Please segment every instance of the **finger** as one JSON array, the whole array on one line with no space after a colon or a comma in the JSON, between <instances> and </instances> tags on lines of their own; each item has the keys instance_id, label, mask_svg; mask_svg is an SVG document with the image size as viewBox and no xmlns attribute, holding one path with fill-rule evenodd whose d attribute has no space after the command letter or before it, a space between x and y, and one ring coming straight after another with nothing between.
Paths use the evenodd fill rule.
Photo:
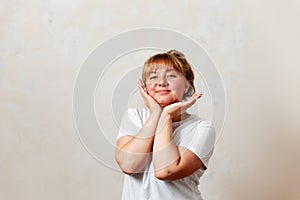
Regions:
<instances>
[{"instance_id":1,"label":"finger","mask_svg":"<svg viewBox=\"0 0 300 200\"><path fill-rule=\"evenodd\" d=\"M202 96L202 92L198 92L200 93L195 93L192 97L192 99L196 99L196 100L200 98Z\"/></svg>"},{"instance_id":2,"label":"finger","mask_svg":"<svg viewBox=\"0 0 300 200\"><path fill-rule=\"evenodd\" d=\"M143 95L146 95L147 94L143 83L141 79L140 78L138 82L140 91Z\"/></svg>"},{"instance_id":3,"label":"finger","mask_svg":"<svg viewBox=\"0 0 300 200\"><path fill-rule=\"evenodd\" d=\"M192 106L196 101L197 100L194 96L194 98L191 98L190 100L183 103L183 107L188 108Z\"/></svg>"},{"instance_id":4,"label":"finger","mask_svg":"<svg viewBox=\"0 0 300 200\"><path fill-rule=\"evenodd\" d=\"M201 92L197 93L196 93L190 98L191 99L185 102L183 102L182 106L186 108L186 109L192 106L197 100L198 99L202 96L202 93Z\"/></svg>"},{"instance_id":5,"label":"finger","mask_svg":"<svg viewBox=\"0 0 300 200\"><path fill-rule=\"evenodd\" d=\"M143 84L141 79L139 79L138 82L139 88L143 88Z\"/></svg>"},{"instance_id":6,"label":"finger","mask_svg":"<svg viewBox=\"0 0 300 200\"><path fill-rule=\"evenodd\" d=\"M148 102L149 101L153 100L153 99L148 93L141 79L139 79L139 86L140 92L142 96L146 101L146 98Z\"/></svg>"}]
</instances>

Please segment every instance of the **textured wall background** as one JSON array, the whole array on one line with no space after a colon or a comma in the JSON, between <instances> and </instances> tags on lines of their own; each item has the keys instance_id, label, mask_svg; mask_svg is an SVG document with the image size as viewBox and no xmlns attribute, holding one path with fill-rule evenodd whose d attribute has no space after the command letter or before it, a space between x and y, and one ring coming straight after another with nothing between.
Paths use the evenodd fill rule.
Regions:
<instances>
[{"instance_id":1,"label":"textured wall background","mask_svg":"<svg viewBox=\"0 0 300 200\"><path fill-rule=\"evenodd\" d=\"M223 79L226 92L226 119L222 135L218 143L208 171L200 182L203 195L207 200L267 200L299 200L300 169L300 130L299 126L300 110L299 78L300 68L299 50L300 42L299 14L300 2L293 0L288 2L266 0L240 1L236 0L224 1L215 0L171 1L90 1L77 0L53 1L30 0L24 1L0 1L0 122L1 126L0 139L0 199L14 200L25 199L73 200L120 199L122 184L122 174L105 167L92 158L82 146L76 134L72 116L72 91L76 76L82 64L92 50L104 41L121 32L141 27L159 27L172 29L183 33L194 39L206 49L217 66Z\"/></svg>"}]
</instances>

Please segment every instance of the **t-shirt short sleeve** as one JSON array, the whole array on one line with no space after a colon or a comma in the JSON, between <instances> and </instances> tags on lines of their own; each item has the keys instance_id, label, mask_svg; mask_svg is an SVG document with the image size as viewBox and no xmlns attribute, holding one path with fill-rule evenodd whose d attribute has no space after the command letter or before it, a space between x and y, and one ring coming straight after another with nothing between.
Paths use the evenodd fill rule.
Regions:
<instances>
[{"instance_id":1,"label":"t-shirt short sleeve","mask_svg":"<svg viewBox=\"0 0 300 200\"><path fill-rule=\"evenodd\" d=\"M146 109L139 109L129 108L124 114L121 121L117 138L118 139L123 136L127 135L132 136L136 135L141 128L142 128L144 123L148 116L148 113Z\"/></svg>"},{"instance_id":2,"label":"t-shirt short sleeve","mask_svg":"<svg viewBox=\"0 0 300 200\"><path fill-rule=\"evenodd\" d=\"M196 122L198 123L192 128L192 130L185 134L181 141L179 145L188 149L198 156L198 157L202 162L204 164L205 168L207 168L209 160L213 152L215 143L215 130L211 122L207 120L203 120L203 121Z\"/></svg>"}]
</instances>

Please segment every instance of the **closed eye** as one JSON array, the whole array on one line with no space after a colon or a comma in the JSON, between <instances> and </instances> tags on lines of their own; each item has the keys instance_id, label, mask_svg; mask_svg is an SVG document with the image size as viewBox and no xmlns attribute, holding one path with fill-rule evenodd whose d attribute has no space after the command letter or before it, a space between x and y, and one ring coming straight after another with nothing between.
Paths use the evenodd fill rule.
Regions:
<instances>
[{"instance_id":1,"label":"closed eye","mask_svg":"<svg viewBox=\"0 0 300 200\"><path fill-rule=\"evenodd\" d=\"M171 78L176 78L177 76L178 75L171 74L167 76Z\"/></svg>"},{"instance_id":2,"label":"closed eye","mask_svg":"<svg viewBox=\"0 0 300 200\"><path fill-rule=\"evenodd\" d=\"M150 76L149 78L150 80L157 79L158 76L153 75L155 76Z\"/></svg>"}]
</instances>

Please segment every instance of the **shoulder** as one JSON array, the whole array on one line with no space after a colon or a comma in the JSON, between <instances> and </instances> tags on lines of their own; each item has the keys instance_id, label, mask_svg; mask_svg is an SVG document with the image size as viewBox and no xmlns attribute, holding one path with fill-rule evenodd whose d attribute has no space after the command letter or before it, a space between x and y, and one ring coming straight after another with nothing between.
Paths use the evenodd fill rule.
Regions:
<instances>
[{"instance_id":1,"label":"shoulder","mask_svg":"<svg viewBox=\"0 0 300 200\"><path fill-rule=\"evenodd\" d=\"M206 145L210 146L214 146L216 137L216 132L212 122L210 120L204 119L200 119L202 120L199 120L195 127L195 131L194 132L196 137L198 137L202 142L206 143Z\"/></svg>"},{"instance_id":2,"label":"shoulder","mask_svg":"<svg viewBox=\"0 0 300 200\"><path fill-rule=\"evenodd\" d=\"M206 130L211 134L215 134L215 131L214 126L212 122L212 121L205 119L201 119L201 117L198 121L197 126L198 129L200 130L204 129L202 130Z\"/></svg>"},{"instance_id":3,"label":"shoulder","mask_svg":"<svg viewBox=\"0 0 300 200\"><path fill-rule=\"evenodd\" d=\"M214 137L215 133L214 127L212 122L209 120L202 118L197 115L193 114L191 114L188 118L180 122L173 123L173 127L180 127L177 133L180 133L185 135L185 137L190 137L194 135L194 137L204 137L208 135L210 135L210 137Z\"/></svg>"},{"instance_id":4,"label":"shoulder","mask_svg":"<svg viewBox=\"0 0 300 200\"><path fill-rule=\"evenodd\" d=\"M191 118L190 123L194 124L193 125L193 131L192 132L197 135L208 136L212 138L216 137L215 136L215 131L213 123L210 120L202 118L196 115L192 115Z\"/></svg>"},{"instance_id":5,"label":"shoulder","mask_svg":"<svg viewBox=\"0 0 300 200\"><path fill-rule=\"evenodd\" d=\"M213 124L210 120L204 119L199 118L198 122L198 126L206 127L213 128L214 128Z\"/></svg>"},{"instance_id":6,"label":"shoulder","mask_svg":"<svg viewBox=\"0 0 300 200\"><path fill-rule=\"evenodd\" d=\"M128 110L127 111L129 116L133 117L144 118L148 118L150 113L149 114L149 110L146 108L128 108Z\"/></svg>"},{"instance_id":7,"label":"shoulder","mask_svg":"<svg viewBox=\"0 0 300 200\"><path fill-rule=\"evenodd\" d=\"M148 118L150 114L149 110L146 108L128 108L127 113L127 114L132 121L140 123L138 124L140 125L144 124L144 123Z\"/></svg>"},{"instance_id":8,"label":"shoulder","mask_svg":"<svg viewBox=\"0 0 300 200\"><path fill-rule=\"evenodd\" d=\"M142 128L144 124L147 119L147 109L139 108L128 108L124 113L119 125L119 133L117 137L117 139L125 135L134 135Z\"/></svg>"},{"instance_id":9,"label":"shoulder","mask_svg":"<svg viewBox=\"0 0 300 200\"><path fill-rule=\"evenodd\" d=\"M209 127L213 128L213 124L210 120L202 118L197 115L193 114L190 115L192 116L190 116L188 121L198 127Z\"/></svg>"},{"instance_id":10,"label":"shoulder","mask_svg":"<svg viewBox=\"0 0 300 200\"><path fill-rule=\"evenodd\" d=\"M128 108L128 110L127 110L130 114L138 116L142 116L146 115L145 116L149 114L149 110L148 109L143 107L144 108Z\"/></svg>"}]
</instances>

